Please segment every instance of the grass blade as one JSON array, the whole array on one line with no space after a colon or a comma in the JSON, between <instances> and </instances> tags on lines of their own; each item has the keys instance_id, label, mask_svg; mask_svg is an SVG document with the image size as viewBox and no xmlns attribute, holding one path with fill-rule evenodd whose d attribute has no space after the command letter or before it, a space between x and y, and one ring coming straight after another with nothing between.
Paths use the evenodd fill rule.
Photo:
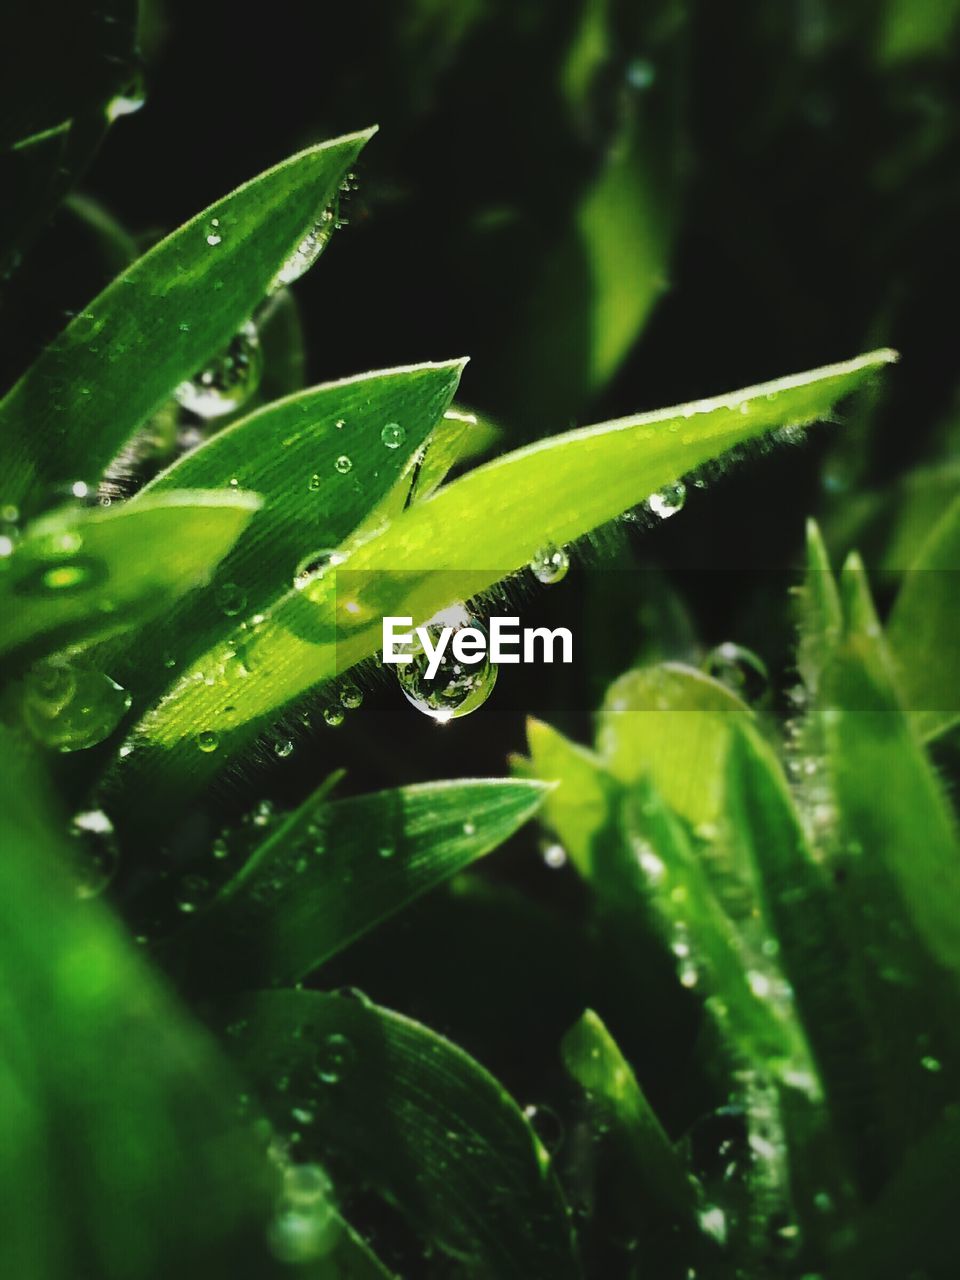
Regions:
<instances>
[{"instance_id":1,"label":"grass blade","mask_svg":"<svg viewBox=\"0 0 960 1280\"><path fill-rule=\"evenodd\" d=\"M0 653L24 658L70 644L88 643L118 629L139 625L160 613L178 596L205 581L240 536L261 504L258 495L241 491L216 492L174 491L110 509L64 508L31 524L0 572Z\"/></svg>"},{"instance_id":2,"label":"grass blade","mask_svg":"<svg viewBox=\"0 0 960 1280\"><path fill-rule=\"evenodd\" d=\"M177 939L174 948L218 954L216 966L196 960L197 972L206 968L229 974L231 985L276 985L298 981L375 925L498 846L535 813L546 794L542 784L505 779L431 783L333 802L313 797L279 825L197 921L189 941Z\"/></svg>"},{"instance_id":3,"label":"grass blade","mask_svg":"<svg viewBox=\"0 0 960 1280\"><path fill-rule=\"evenodd\" d=\"M5 500L27 507L57 483L93 482L122 445L176 387L225 346L263 298L280 267L337 192L340 182L371 135L370 130L309 148L264 173L204 210L141 257L67 326L0 403Z\"/></svg>"}]
</instances>

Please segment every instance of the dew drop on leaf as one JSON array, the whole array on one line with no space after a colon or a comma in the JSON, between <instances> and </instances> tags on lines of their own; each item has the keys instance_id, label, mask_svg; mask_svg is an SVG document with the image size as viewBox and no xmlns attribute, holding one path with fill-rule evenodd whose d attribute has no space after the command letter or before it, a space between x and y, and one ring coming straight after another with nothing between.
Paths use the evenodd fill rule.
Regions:
<instances>
[{"instance_id":1,"label":"dew drop on leaf","mask_svg":"<svg viewBox=\"0 0 960 1280\"><path fill-rule=\"evenodd\" d=\"M330 727L337 727L343 724L344 720L344 712L338 707L328 706L323 711L323 718L326 724Z\"/></svg>"},{"instance_id":2,"label":"dew drop on leaf","mask_svg":"<svg viewBox=\"0 0 960 1280\"><path fill-rule=\"evenodd\" d=\"M679 480L664 486L648 497L647 504L651 512L662 519L667 519L682 510L686 500L687 490L684 482Z\"/></svg>"},{"instance_id":3,"label":"dew drop on leaf","mask_svg":"<svg viewBox=\"0 0 960 1280\"><path fill-rule=\"evenodd\" d=\"M331 1033L324 1038L317 1052L314 1063L314 1068L318 1079L325 1084L335 1084L340 1082L355 1060L356 1050L347 1037L339 1033Z\"/></svg>"},{"instance_id":4,"label":"dew drop on leaf","mask_svg":"<svg viewBox=\"0 0 960 1280\"><path fill-rule=\"evenodd\" d=\"M205 730L198 733L195 740L198 747L203 753L211 753L217 750L219 745L219 736L214 730Z\"/></svg>"},{"instance_id":5,"label":"dew drop on leaf","mask_svg":"<svg viewBox=\"0 0 960 1280\"><path fill-rule=\"evenodd\" d=\"M320 489L322 482L322 477L317 473L313 473L308 482L308 488L311 492L315 492Z\"/></svg>"},{"instance_id":6,"label":"dew drop on leaf","mask_svg":"<svg viewBox=\"0 0 960 1280\"><path fill-rule=\"evenodd\" d=\"M335 470L342 475L348 474L352 469L353 463L348 455L343 454L338 456L334 464Z\"/></svg>"},{"instance_id":7,"label":"dew drop on leaf","mask_svg":"<svg viewBox=\"0 0 960 1280\"><path fill-rule=\"evenodd\" d=\"M323 211L318 220L303 238L294 251L284 263L271 284L269 291L273 292L298 280L312 267L328 244L337 225L337 212L334 206Z\"/></svg>"},{"instance_id":8,"label":"dew drop on leaf","mask_svg":"<svg viewBox=\"0 0 960 1280\"><path fill-rule=\"evenodd\" d=\"M31 735L46 747L63 752L83 750L96 746L112 734L131 705L132 698L129 692L102 672L73 666L57 659L36 663L24 680L23 719Z\"/></svg>"},{"instance_id":9,"label":"dew drop on leaf","mask_svg":"<svg viewBox=\"0 0 960 1280\"><path fill-rule=\"evenodd\" d=\"M226 617L233 617L242 612L247 602L246 594L235 583L227 582L217 587L215 595L217 606Z\"/></svg>"},{"instance_id":10,"label":"dew drop on leaf","mask_svg":"<svg viewBox=\"0 0 960 1280\"><path fill-rule=\"evenodd\" d=\"M328 549L316 550L302 560L295 570L293 585L298 590L302 590L321 578L328 568L341 562L342 558L335 549Z\"/></svg>"},{"instance_id":11,"label":"dew drop on leaf","mask_svg":"<svg viewBox=\"0 0 960 1280\"><path fill-rule=\"evenodd\" d=\"M403 427L397 422L388 422L383 427L381 431L381 441L388 449L397 449L403 442L405 438L405 432Z\"/></svg>"},{"instance_id":12,"label":"dew drop on leaf","mask_svg":"<svg viewBox=\"0 0 960 1280\"><path fill-rule=\"evenodd\" d=\"M119 863L119 853L112 822L102 809L79 812L71 819L69 832L71 839L71 871L77 896L84 899L95 897L102 893L113 879Z\"/></svg>"},{"instance_id":13,"label":"dew drop on leaf","mask_svg":"<svg viewBox=\"0 0 960 1280\"><path fill-rule=\"evenodd\" d=\"M285 759L292 755L294 748L293 741L289 738L279 737L273 741L272 747L274 755L280 759Z\"/></svg>"},{"instance_id":14,"label":"dew drop on leaf","mask_svg":"<svg viewBox=\"0 0 960 1280\"><path fill-rule=\"evenodd\" d=\"M259 387L263 370L263 354L257 330L252 321L247 321L223 351L192 377L180 383L174 390L174 397L180 405L204 419L212 419L234 412L250 400Z\"/></svg>"},{"instance_id":15,"label":"dew drop on leaf","mask_svg":"<svg viewBox=\"0 0 960 1280\"><path fill-rule=\"evenodd\" d=\"M341 690L340 699L341 705L348 710L353 710L359 708L363 701L363 695L360 689L355 685L351 684L346 686Z\"/></svg>"},{"instance_id":16,"label":"dew drop on leaf","mask_svg":"<svg viewBox=\"0 0 960 1280\"><path fill-rule=\"evenodd\" d=\"M427 628L431 643L435 646L445 625L454 627L435 677L427 679L429 659L415 632L410 662L397 664L394 668L402 691L409 702L419 711L442 723L467 715L479 708L488 699L496 682L498 668L490 662L486 650L487 632L478 619L469 614L462 604L439 614ZM478 633L485 643L481 661L471 664L458 662L453 652L454 634L468 628Z\"/></svg>"},{"instance_id":17,"label":"dew drop on leaf","mask_svg":"<svg viewBox=\"0 0 960 1280\"><path fill-rule=\"evenodd\" d=\"M530 570L537 581L545 585L550 585L560 582L567 574L569 567L569 557L563 549L551 544L540 549L530 563Z\"/></svg>"},{"instance_id":18,"label":"dew drop on leaf","mask_svg":"<svg viewBox=\"0 0 960 1280\"><path fill-rule=\"evenodd\" d=\"M222 234L219 217L211 217L207 225L206 241L209 246L215 247L222 242Z\"/></svg>"},{"instance_id":19,"label":"dew drop on leaf","mask_svg":"<svg viewBox=\"0 0 960 1280\"><path fill-rule=\"evenodd\" d=\"M769 674L765 664L753 651L730 642L724 642L709 652L703 660L702 669L708 674L725 685L747 702L755 703L763 697L769 685Z\"/></svg>"}]
</instances>

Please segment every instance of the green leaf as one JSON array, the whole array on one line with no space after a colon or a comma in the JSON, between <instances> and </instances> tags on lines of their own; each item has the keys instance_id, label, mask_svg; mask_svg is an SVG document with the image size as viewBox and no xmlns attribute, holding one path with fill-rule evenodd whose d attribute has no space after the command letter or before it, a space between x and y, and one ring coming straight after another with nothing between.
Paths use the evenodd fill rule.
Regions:
<instances>
[{"instance_id":1,"label":"green leaf","mask_svg":"<svg viewBox=\"0 0 960 1280\"><path fill-rule=\"evenodd\" d=\"M589 879L593 868L595 842L607 821L611 804L611 785L600 760L587 749L572 742L546 723L528 717L527 733L532 771L529 776L558 784L545 798L543 821L558 834L570 859L581 875Z\"/></svg>"},{"instance_id":2,"label":"green leaf","mask_svg":"<svg viewBox=\"0 0 960 1280\"><path fill-rule=\"evenodd\" d=\"M368 930L501 844L539 808L546 790L541 784L507 779L431 783L333 802L314 796L277 826L207 910L198 917L189 942L177 940L174 945L217 954L216 972L228 974L231 985L276 985L298 981ZM192 961L198 973L210 967L202 957Z\"/></svg>"},{"instance_id":3,"label":"green leaf","mask_svg":"<svg viewBox=\"0 0 960 1280\"><path fill-rule=\"evenodd\" d=\"M0 566L0 653L16 652L20 659L66 645L90 642L118 629L140 625L164 611L176 597L207 580L214 567L238 539L261 504L258 495L246 492L173 491L109 509L63 508L30 524L11 555Z\"/></svg>"},{"instance_id":4,"label":"green leaf","mask_svg":"<svg viewBox=\"0 0 960 1280\"><path fill-rule=\"evenodd\" d=\"M160 657L173 658L178 672L230 630L263 611L292 586L300 564L322 550L336 549L383 495L398 487L408 492L413 462L454 394L462 367L462 361L373 373L311 388L269 405L233 423L162 473L126 505L131 511L173 488L235 489L255 486L263 501L262 510L222 564L211 591L190 597L126 650L126 666L117 668L118 678L151 702L171 679ZM385 423L398 422L406 434L399 448L387 447L380 436ZM350 458L350 473L341 474L335 465L340 457Z\"/></svg>"},{"instance_id":5,"label":"green leaf","mask_svg":"<svg viewBox=\"0 0 960 1280\"><path fill-rule=\"evenodd\" d=\"M515 1103L499 1083L461 1049L415 1022L365 1000L309 991L278 991L259 994L240 1004L231 1023L231 1045L248 1074L258 1081L266 1106L289 1124L291 1098L314 1118L301 1131L300 1149L308 1158L314 1148L330 1153L363 1185L371 1185L399 1208L416 1230L456 1258L461 1275L516 1280L550 1276L551 1280L572 1280L580 1275L566 1209L547 1155Z\"/></svg>"},{"instance_id":6,"label":"green leaf","mask_svg":"<svg viewBox=\"0 0 960 1280\"><path fill-rule=\"evenodd\" d=\"M123 444L176 387L224 347L262 299L286 258L337 192L340 182L371 135L370 130L310 148L265 172L200 213L138 260L68 325L0 403L6 500L21 504L39 499L52 485L80 480L94 481Z\"/></svg>"},{"instance_id":7,"label":"green leaf","mask_svg":"<svg viewBox=\"0 0 960 1280\"><path fill-rule=\"evenodd\" d=\"M960 13L959 0L887 0L882 7L882 18L877 50L880 64L893 64L913 59L946 54L952 47L952 38Z\"/></svg>"},{"instance_id":8,"label":"green leaf","mask_svg":"<svg viewBox=\"0 0 960 1280\"><path fill-rule=\"evenodd\" d=\"M201 767L215 769L248 744L258 725L308 689L353 666L380 647L383 615L413 616L415 623L427 620L439 610L477 594L528 563L545 542L568 543L631 506L657 488L733 446L754 439L777 425L805 423L827 415L834 403L895 356L884 350L851 361L690 405L629 418L547 439L480 467L440 489L429 501L415 504L379 534L345 549L345 563L301 591L291 590L268 615L253 636L237 636L251 658L240 698L232 677L230 644L198 660L205 681L186 677L139 726L144 742L165 748L161 755L143 751L141 757L155 787L161 770L180 787L201 778L192 737L198 726L217 730L223 723L224 706L236 707L245 724L221 735L221 750ZM545 483L550 486L550 506L537 502Z\"/></svg>"},{"instance_id":9,"label":"green leaf","mask_svg":"<svg viewBox=\"0 0 960 1280\"><path fill-rule=\"evenodd\" d=\"M606 1127L611 1127L621 1160L619 1165L624 1181L615 1186L618 1197L631 1204L634 1228L638 1221L664 1220L671 1225L694 1233L697 1202L695 1185L638 1084L634 1072L599 1016L588 1009L563 1038L561 1050L565 1068L586 1093L591 1108Z\"/></svg>"},{"instance_id":10,"label":"green leaf","mask_svg":"<svg viewBox=\"0 0 960 1280\"><path fill-rule=\"evenodd\" d=\"M834 650L842 629L842 609L835 581L831 569L828 554L818 527L812 519L807 526L806 552L807 556L804 582L800 592L799 637L797 664L804 683L812 695L816 693L822 671Z\"/></svg>"},{"instance_id":11,"label":"green leaf","mask_svg":"<svg viewBox=\"0 0 960 1280\"><path fill-rule=\"evenodd\" d=\"M960 497L955 498L925 540L911 567L907 570L888 623L888 641L898 668L898 678L907 709L911 712L915 728L924 740L935 739L960 722L960 650L956 641L960 631Z\"/></svg>"},{"instance_id":12,"label":"green leaf","mask_svg":"<svg viewBox=\"0 0 960 1280\"><path fill-rule=\"evenodd\" d=\"M875 1032L859 986L851 945L828 872L814 858L779 766L770 748L754 733L739 725L734 731L727 763L727 789L731 828L754 866L765 926L776 947L777 963L787 979L817 1067L805 1085L808 1095L816 1097L822 1088L847 1167L869 1186L878 1118L883 1105L875 1070ZM819 1177L830 1178L832 1199L842 1196L844 1183L836 1153Z\"/></svg>"},{"instance_id":13,"label":"green leaf","mask_svg":"<svg viewBox=\"0 0 960 1280\"><path fill-rule=\"evenodd\" d=\"M752 717L751 709L726 686L696 669L671 662L629 672L610 685L598 718L597 747L601 758L614 776L628 785L649 774L668 805L694 828L708 834L721 824L725 811L725 784L724 767L732 726L739 719Z\"/></svg>"},{"instance_id":14,"label":"green leaf","mask_svg":"<svg viewBox=\"0 0 960 1280\"><path fill-rule=\"evenodd\" d=\"M67 845L53 824L54 808L21 741L4 729L0 734L4 766L0 774L0 959L4 976L0 1005L0 1192L6 1219L0 1242L0 1274L32 1280L70 1280L81 1275L106 1280L156 1280L157 1275L202 1274L215 1280L252 1273L265 1278L288 1272L267 1253L266 1232L278 1180L251 1128L237 1122L234 1101L240 1085L206 1034L187 1019L99 901L79 901L64 870L82 854Z\"/></svg>"}]
</instances>

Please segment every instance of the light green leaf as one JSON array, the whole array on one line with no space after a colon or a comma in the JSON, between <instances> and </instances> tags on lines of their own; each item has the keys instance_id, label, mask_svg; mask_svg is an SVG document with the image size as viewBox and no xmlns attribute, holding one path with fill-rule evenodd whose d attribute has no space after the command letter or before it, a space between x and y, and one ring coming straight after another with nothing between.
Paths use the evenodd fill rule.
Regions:
<instances>
[{"instance_id":1,"label":"light green leaf","mask_svg":"<svg viewBox=\"0 0 960 1280\"><path fill-rule=\"evenodd\" d=\"M232 492L235 487L255 487L264 500L261 512L222 564L211 590L191 597L127 649L124 667L112 662L120 680L152 702L171 678L160 657L175 660L177 672L236 626L265 610L292 587L298 567L318 551L335 549L365 519L372 505L396 487L408 492L415 459L455 392L463 362L428 364L358 376L302 391L262 408L232 424L166 470L127 504L131 510L172 488L201 487ZM397 422L404 433L398 448L387 447L380 436L385 424ZM336 467L339 458L348 458L350 471L343 475Z\"/></svg>"},{"instance_id":2,"label":"light green leaf","mask_svg":"<svg viewBox=\"0 0 960 1280\"><path fill-rule=\"evenodd\" d=\"M911 567L906 572L888 624L888 641L898 668L898 679L907 709L911 713L916 730L925 741L938 737L960 722L960 505L960 497L956 497L928 535Z\"/></svg>"},{"instance_id":3,"label":"light green leaf","mask_svg":"<svg viewBox=\"0 0 960 1280\"><path fill-rule=\"evenodd\" d=\"M108 509L63 508L30 524L12 554L0 562L0 654L16 651L20 659L69 644L88 643L116 630L139 625L164 611L175 598L208 579L213 569L240 536L261 504L258 495L242 491L219 493L177 490Z\"/></svg>"},{"instance_id":4,"label":"light green leaf","mask_svg":"<svg viewBox=\"0 0 960 1280\"><path fill-rule=\"evenodd\" d=\"M739 719L753 717L750 708L724 685L699 670L673 663L667 663L626 673L610 686L599 715L597 745L601 759L614 776L628 785L649 774L668 805L692 826L709 834L724 819L724 763L729 747L732 725Z\"/></svg>"},{"instance_id":5,"label":"light green leaf","mask_svg":"<svg viewBox=\"0 0 960 1280\"><path fill-rule=\"evenodd\" d=\"M379 648L383 615L413 616L415 623L427 620L441 609L479 593L527 564L545 542L567 543L630 507L657 488L733 446L757 438L776 425L805 423L829 414L834 403L895 356L886 349L851 361L687 406L645 414L547 439L480 467L439 490L430 500L415 504L380 533L346 550L345 563L301 591L290 591L269 614L253 636L237 636L250 657L241 699L232 677L230 644L207 655L139 726L144 743L163 747L162 756L140 755L156 786L158 769L185 786L187 777L200 780L193 740L198 725L215 730L224 724L224 707L232 706L245 723L221 735L221 751L204 766L215 769L248 743L257 726L308 689L347 669ZM545 507L536 497L548 483L552 501Z\"/></svg>"},{"instance_id":6,"label":"light green leaf","mask_svg":"<svg viewBox=\"0 0 960 1280\"><path fill-rule=\"evenodd\" d=\"M95 479L124 443L175 388L225 346L262 299L282 264L336 193L340 182L371 135L369 130L310 148L269 170L203 211L140 258L69 324L0 403L0 429L3 441L4 499L21 505L39 499L53 484Z\"/></svg>"},{"instance_id":7,"label":"light green leaf","mask_svg":"<svg viewBox=\"0 0 960 1280\"><path fill-rule=\"evenodd\" d=\"M175 941L177 951L186 946L202 955L194 961L197 973L209 968L202 954L214 952L217 973L228 973L231 985L273 985L297 981L386 918L498 846L537 810L546 792L541 784L507 779L431 783L328 803L326 787L278 825L197 921L189 939Z\"/></svg>"},{"instance_id":8,"label":"light green leaf","mask_svg":"<svg viewBox=\"0 0 960 1280\"><path fill-rule=\"evenodd\" d=\"M302 1129L299 1148L308 1158L314 1148L331 1153L362 1185L371 1185L399 1208L418 1232L456 1258L460 1274L502 1280L572 1280L580 1276L568 1216L547 1155L515 1103L499 1083L461 1049L414 1022L365 1000L309 991L276 991L253 996L235 1009L230 1044L248 1074L258 1081L266 1107L287 1122L291 1097L313 1115L312 1123ZM275 1088L279 1078L288 1082L281 1092Z\"/></svg>"},{"instance_id":9,"label":"light green leaf","mask_svg":"<svg viewBox=\"0 0 960 1280\"><path fill-rule=\"evenodd\" d=\"M610 815L612 782L599 759L587 749L571 741L547 724L528 717L527 730L531 771L527 776L558 784L546 797L542 820L559 836L572 863L585 878L589 878L593 869L594 845Z\"/></svg>"}]
</instances>

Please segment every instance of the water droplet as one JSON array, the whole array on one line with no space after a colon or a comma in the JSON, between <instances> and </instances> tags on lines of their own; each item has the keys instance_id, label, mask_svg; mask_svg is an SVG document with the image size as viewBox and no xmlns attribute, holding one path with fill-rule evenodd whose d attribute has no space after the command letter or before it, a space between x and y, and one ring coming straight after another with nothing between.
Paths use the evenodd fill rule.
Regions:
<instances>
[{"instance_id":1,"label":"water droplet","mask_svg":"<svg viewBox=\"0 0 960 1280\"><path fill-rule=\"evenodd\" d=\"M233 338L225 350L191 378L179 384L174 391L175 398L180 405L204 419L212 419L234 412L248 402L258 389L263 371L263 356L258 333L254 324L248 321Z\"/></svg>"},{"instance_id":2,"label":"water droplet","mask_svg":"<svg viewBox=\"0 0 960 1280\"><path fill-rule=\"evenodd\" d=\"M566 852L562 845L554 843L546 847L543 852L543 860L547 867L551 869L559 869L566 865L568 860Z\"/></svg>"},{"instance_id":3,"label":"water droplet","mask_svg":"<svg viewBox=\"0 0 960 1280\"><path fill-rule=\"evenodd\" d=\"M427 629L432 645L437 644L444 625L455 628L433 680L426 678L430 660L415 634L410 662L397 664L395 668L399 684L407 700L420 711L441 723L465 716L476 710L489 698L496 681L498 668L489 661L486 649L486 629L461 604L441 613ZM453 655L453 640L456 633L468 628L478 632L483 639L484 649L481 660L473 664L460 664Z\"/></svg>"},{"instance_id":4,"label":"water droplet","mask_svg":"<svg viewBox=\"0 0 960 1280\"><path fill-rule=\"evenodd\" d=\"M214 730L205 730L198 733L195 740L198 747L203 753L211 753L217 750L219 746L219 736Z\"/></svg>"},{"instance_id":5,"label":"water droplet","mask_svg":"<svg viewBox=\"0 0 960 1280\"><path fill-rule=\"evenodd\" d=\"M340 698L341 705L348 710L353 710L359 708L363 701L363 695L360 689L355 685L350 684L341 689Z\"/></svg>"},{"instance_id":6,"label":"water droplet","mask_svg":"<svg viewBox=\"0 0 960 1280\"><path fill-rule=\"evenodd\" d=\"M58 660L36 663L24 681L23 718L30 733L46 747L63 752L70 752L88 749L106 740L116 729L132 702L130 693L104 673L74 666Z\"/></svg>"},{"instance_id":7,"label":"water droplet","mask_svg":"<svg viewBox=\"0 0 960 1280\"><path fill-rule=\"evenodd\" d=\"M395 853L395 848L391 845L385 844L378 847L378 855L383 859L388 859L393 857Z\"/></svg>"},{"instance_id":8,"label":"water droplet","mask_svg":"<svg viewBox=\"0 0 960 1280\"><path fill-rule=\"evenodd\" d=\"M108 576L107 566L101 561L81 556L73 555L68 558L57 558L36 566L14 584L14 591L22 595L38 596L51 595L59 596L88 590L104 582ZM63 550L70 550L64 545Z\"/></svg>"},{"instance_id":9,"label":"water droplet","mask_svg":"<svg viewBox=\"0 0 960 1280\"><path fill-rule=\"evenodd\" d=\"M303 1205L310 1204L328 1197L332 1191L332 1184L324 1169L318 1164L292 1164L284 1171L283 1184L283 1196L289 1202Z\"/></svg>"},{"instance_id":10,"label":"water droplet","mask_svg":"<svg viewBox=\"0 0 960 1280\"><path fill-rule=\"evenodd\" d=\"M226 582L217 587L215 595L217 605L222 613L228 617L236 616L245 608L247 601L246 593L234 583Z\"/></svg>"},{"instance_id":11,"label":"water droplet","mask_svg":"<svg viewBox=\"0 0 960 1280\"><path fill-rule=\"evenodd\" d=\"M939 1073L942 1069L942 1065L937 1058L928 1055L921 1058L921 1065L923 1069L931 1073Z\"/></svg>"},{"instance_id":12,"label":"water droplet","mask_svg":"<svg viewBox=\"0 0 960 1280\"><path fill-rule=\"evenodd\" d=\"M322 482L322 478L318 473L314 473L310 478L308 484L308 489L313 492L317 491L321 488Z\"/></svg>"},{"instance_id":13,"label":"water droplet","mask_svg":"<svg viewBox=\"0 0 960 1280\"><path fill-rule=\"evenodd\" d=\"M210 889L209 881L204 877L196 874L188 874L182 878L179 884L177 898L178 909L185 914L191 914L197 911L209 893Z\"/></svg>"},{"instance_id":14,"label":"water droplet","mask_svg":"<svg viewBox=\"0 0 960 1280\"><path fill-rule=\"evenodd\" d=\"M534 577L541 583L545 585L550 585L560 582L566 575L569 568L569 557L563 549L551 544L546 546L539 551L530 563L530 569Z\"/></svg>"},{"instance_id":15,"label":"water droplet","mask_svg":"<svg viewBox=\"0 0 960 1280\"><path fill-rule=\"evenodd\" d=\"M335 470L342 475L349 473L352 469L353 463L349 456L345 454L338 456L334 464Z\"/></svg>"},{"instance_id":16,"label":"water droplet","mask_svg":"<svg viewBox=\"0 0 960 1280\"><path fill-rule=\"evenodd\" d=\"M317 1053L314 1063L315 1073L322 1082L328 1084L339 1083L356 1058L356 1051L348 1038L339 1033L331 1033L325 1037Z\"/></svg>"},{"instance_id":17,"label":"water droplet","mask_svg":"<svg viewBox=\"0 0 960 1280\"><path fill-rule=\"evenodd\" d=\"M626 71L626 79L629 86L634 89L642 91L652 87L656 78L656 70L654 64L647 58L634 58L628 65Z\"/></svg>"},{"instance_id":18,"label":"water droplet","mask_svg":"<svg viewBox=\"0 0 960 1280\"><path fill-rule=\"evenodd\" d=\"M322 578L327 569L343 562L343 556L333 549L322 549L313 552L302 560L295 570L293 585L298 590L302 590Z\"/></svg>"},{"instance_id":19,"label":"water droplet","mask_svg":"<svg viewBox=\"0 0 960 1280\"><path fill-rule=\"evenodd\" d=\"M471 837L476 834L476 825L470 820L468 820L463 823L462 830L464 835Z\"/></svg>"},{"instance_id":20,"label":"water droplet","mask_svg":"<svg viewBox=\"0 0 960 1280\"><path fill-rule=\"evenodd\" d=\"M317 260L329 242L337 225L337 212L334 206L323 211L319 219L300 242L295 250L285 262L271 284L271 292L291 284L304 275Z\"/></svg>"},{"instance_id":21,"label":"water droplet","mask_svg":"<svg viewBox=\"0 0 960 1280\"><path fill-rule=\"evenodd\" d=\"M274 755L281 759L286 759L294 752L294 746L293 742L290 738L278 737L273 741L273 751Z\"/></svg>"},{"instance_id":22,"label":"water droplet","mask_svg":"<svg viewBox=\"0 0 960 1280\"><path fill-rule=\"evenodd\" d=\"M323 718L326 724L330 727L337 727L343 724L344 720L344 712L338 707L329 706L323 709Z\"/></svg>"},{"instance_id":23,"label":"water droplet","mask_svg":"<svg viewBox=\"0 0 960 1280\"><path fill-rule=\"evenodd\" d=\"M730 642L724 642L709 652L703 660L702 670L725 685L749 703L757 702L764 696L769 685L769 674L763 660L750 650Z\"/></svg>"},{"instance_id":24,"label":"water droplet","mask_svg":"<svg viewBox=\"0 0 960 1280\"><path fill-rule=\"evenodd\" d=\"M219 245L222 241L222 234L219 217L211 217L207 225L206 240L207 244L212 247Z\"/></svg>"},{"instance_id":25,"label":"water droplet","mask_svg":"<svg viewBox=\"0 0 960 1280\"><path fill-rule=\"evenodd\" d=\"M388 449L397 449L403 442L405 438L405 432L403 427L397 422L389 422L383 426L381 433L381 441Z\"/></svg>"},{"instance_id":26,"label":"water droplet","mask_svg":"<svg viewBox=\"0 0 960 1280\"><path fill-rule=\"evenodd\" d=\"M72 818L69 832L71 839L71 871L77 896L85 899L95 897L104 891L115 875L120 860L113 824L102 809L79 812Z\"/></svg>"},{"instance_id":27,"label":"water droplet","mask_svg":"<svg viewBox=\"0 0 960 1280\"><path fill-rule=\"evenodd\" d=\"M651 512L662 519L666 519L678 513L684 507L687 492L685 483L679 480L664 486L648 497L647 504Z\"/></svg>"},{"instance_id":28,"label":"water droplet","mask_svg":"<svg viewBox=\"0 0 960 1280\"><path fill-rule=\"evenodd\" d=\"M230 851L228 843L224 836L220 835L213 840L211 847L211 852L214 859L221 860L226 859L229 855Z\"/></svg>"}]
</instances>

